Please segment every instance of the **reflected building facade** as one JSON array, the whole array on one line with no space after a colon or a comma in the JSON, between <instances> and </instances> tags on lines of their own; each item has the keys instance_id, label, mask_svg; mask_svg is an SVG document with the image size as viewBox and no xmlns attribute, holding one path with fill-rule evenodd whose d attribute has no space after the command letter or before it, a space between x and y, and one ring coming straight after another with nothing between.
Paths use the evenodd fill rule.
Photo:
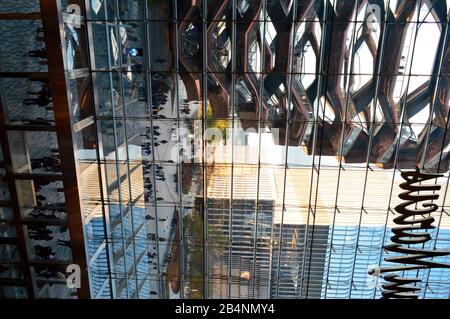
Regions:
<instances>
[{"instance_id":1,"label":"reflected building facade","mask_svg":"<svg viewBox=\"0 0 450 319\"><path fill-rule=\"evenodd\" d=\"M434 0L262 0L161 0L3 0L0 4L0 151L0 298L380 298L380 281L368 275L370 268L386 265L383 245L389 244L401 181L400 172L418 167L425 172L444 174L433 181L441 186L429 248L449 249L449 130L450 90L449 1ZM422 278L420 298L449 298L450 269L431 269L404 273ZM81 268L81 288L67 287L67 267L74 264ZM449 257L439 257L443 263L450 263Z\"/></svg>"}]
</instances>

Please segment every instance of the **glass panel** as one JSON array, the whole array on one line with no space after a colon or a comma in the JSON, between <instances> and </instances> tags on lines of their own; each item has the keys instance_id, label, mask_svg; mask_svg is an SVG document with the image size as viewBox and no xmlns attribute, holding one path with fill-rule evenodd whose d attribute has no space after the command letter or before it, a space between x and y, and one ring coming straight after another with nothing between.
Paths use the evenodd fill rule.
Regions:
<instances>
[{"instance_id":1,"label":"glass panel","mask_svg":"<svg viewBox=\"0 0 450 319\"><path fill-rule=\"evenodd\" d=\"M8 36L2 36L2 45L0 49L0 70L3 72L45 72L48 70L47 63L47 54L44 42L42 24L39 20L0 20L0 34Z\"/></svg>"},{"instance_id":2,"label":"glass panel","mask_svg":"<svg viewBox=\"0 0 450 319\"><path fill-rule=\"evenodd\" d=\"M94 109L92 103L92 92L90 78L88 77L83 77L71 80L70 81L70 98L73 122L76 123L89 117L93 115Z\"/></svg>"},{"instance_id":3,"label":"glass panel","mask_svg":"<svg viewBox=\"0 0 450 319\"><path fill-rule=\"evenodd\" d=\"M8 134L10 145L12 152L13 167L15 172L20 173L49 174L60 174L61 170L61 166L56 133L52 132L46 132L32 131L28 132L20 131L10 131ZM44 145L41 141L45 141Z\"/></svg>"},{"instance_id":4,"label":"glass panel","mask_svg":"<svg viewBox=\"0 0 450 319\"><path fill-rule=\"evenodd\" d=\"M5 221L0 219L0 237L7 238L17 238L15 226L12 222L13 221Z\"/></svg>"},{"instance_id":5,"label":"glass panel","mask_svg":"<svg viewBox=\"0 0 450 319\"><path fill-rule=\"evenodd\" d=\"M124 72L128 72L133 71L137 72L140 71L144 71L144 59L147 53L144 49L145 45L144 38L144 24L134 22L132 23L123 23L119 25L120 39L121 43L122 57L122 67Z\"/></svg>"},{"instance_id":6,"label":"glass panel","mask_svg":"<svg viewBox=\"0 0 450 319\"><path fill-rule=\"evenodd\" d=\"M116 26L113 24L105 22L100 22L91 24L93 36L92 41L94 45L92 49L94 56L94 61L91 61L93 68L98 69L110 69L119 66L119 55L120 51L119 46L119 40L117 34L118 34Z\"/></svg>"},{"instance_id":7,"label":"glass panel","mask_svg":"<svg viewBox=\"0 0 450 319\"><path fill-rule=\"evenodd\" d=\"M0 297L2 298L27 299L28 297L26 287L12 286L0 286Z\"/></svg>"},{"instance_id":8,"label":"glass panel","mask_svg":"<svg viewBox=\"0 0 450 319\"><path fill-rule=\"evenodd\" d=\"M30 245L30 258L33 259L45 261L66 261L70 262L72 257L71 254L71 246L68 228L59 226L45 226L37 225L35 226L27 226L26 228Z\"/></svg>"},{"instance_id":9,"label":"glass panel","mask_svg":"<svg viewBox=\"0 0 450 319\"><path fill-rule=\"evenodd\" d=\"M52 97L50 89L48 84L48 80L36 78L23 79L19 78L6 78L0 79L0 83L4 89L2 97L3 106L6 112L6 116L9 123L24 124L53 124L54 120Z\"/></svg>"},{"instance_id":10,"label":"glass panel","mask_svg":"<svg viewBox=\"0 0 450 319\"><path fill-rule=\"evenodd\" d=\"M16 245L12 245L2 244L0 246L0 259L5 261L9 261L9 263L14 262L19 262L20 258L18 248Z\"/></svg>"},{"instance_id":11,"label":"glass panel","mask_svg":"<svg viewBox=\"0 0 450 319\"><path fill-rule=\"evenodd\" d=\"M66 70L71 71L88 67L88 60L85 33L86 35L85 25L79 25L75 24L76 20L69 23L65 23L64 28L65 33L66 53Z\"/></svg>"},{"instance_id":12,"label":"glass panel","mask_svg":"<svg viewBox=\"0 0 450 319\"><path fill-rule=\"evenodd\" d=\"M114 72L109 73L108 71L107 72L95 73L94 82L94 89L98 105L99 115L103 115L109 117L115 116L119 116L123 115L122 98L120 79L118 73Z\"/></svg>"},{"instance_id":13,"label":"glass panel","mask_svg":"<svg viewBox=\"0 0 450 319\"><path fill-rule=\"evenodd\" d=\"M40 12L40 1L38 0L5 0L1 2L0 7L0 13L29 13Z\"/></svg>"},{"instance_id":14,"label":"glass panel","mask_svg":"<svg viewBox=\"0 0 450 319\"><path fill-rule=\"evenodd\" d=\"M52 220L66 220L67 216L65 204L65 200L63 183L60 181L55 181L51 182L47 181L17 180L16 184L21 212L23 218L38 219L43 220L47 219Z\"/></svg>"},{"instance_id":15,"label":"glass panel","mask_svg":"<svg viewBox=\"0 0 450 319\"><path fill-rule=\"evenodd\" d=\"M6 177L6 170L4 169L0 169L0 200L5 201L9 201L10 199L10 193L9 188L8 181ZM8 212L4 210L3 214L7 214L7 216L9 216Z\"/></svg>"}]
</instances>

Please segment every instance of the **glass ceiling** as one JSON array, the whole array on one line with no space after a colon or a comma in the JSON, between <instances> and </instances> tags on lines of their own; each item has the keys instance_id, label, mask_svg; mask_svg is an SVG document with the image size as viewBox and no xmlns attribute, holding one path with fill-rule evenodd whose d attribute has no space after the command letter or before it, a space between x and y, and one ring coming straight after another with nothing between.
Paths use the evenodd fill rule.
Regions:
<instances>
[{"instance_id":1,"label":"glass ceiling","mask_svg":"<svg viewBox=\"0 0 450 319\"><path fill-rule=\"evenodd\" d=\"M389 241L394 208L399 202L400 171L417 167L427 172L446 173L435 182L441 185L436 229L431 245L448 247L450 219L446 211L449 159L448 115L450 98L449 66L448 1L216 1L160 1L120 1L116 6L93 0L88 21L93 33L93 79L110 75L110 85L100 79L96 85L98 94L121 94L115 87L116 76L124 86L143 89L152 94L130 107L126 102L115 109L105 104L110 98L99 98L100 122L124 123L127 137L146 131L159 133L147 153L141 153L142 139L138 137L128 144L129 160L142 162L168 173L165 181L155 180L156 191L144 201L160 237L166 226L157 222L159 216L177 219L177 225L171 247L159 247L159 254L171 253L172 261L167 266L170 297L295 298L372 298L380 296L380 288L367 273L369 268L383 263L386 253L381 246ZM420 297L435 298L448 297L450 271L419 271L425 286ZM133 48L143 49L143 56L131 57L127 52ZM174 262L174 249L180 257Z\"/></svg>"}]
</instances>

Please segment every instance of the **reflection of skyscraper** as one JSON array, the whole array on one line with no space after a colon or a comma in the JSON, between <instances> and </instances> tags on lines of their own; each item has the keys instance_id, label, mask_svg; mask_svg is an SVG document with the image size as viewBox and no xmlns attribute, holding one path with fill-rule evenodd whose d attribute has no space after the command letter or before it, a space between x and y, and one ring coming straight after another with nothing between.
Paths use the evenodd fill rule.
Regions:
<instances>
[{"instance_id":1,"label":"reflection of skyscraper","mask_svg":"<svg viewBox=\"0 0 450 319\"><path fill-rule=\"evenodd\" d=\"M366 178L363 170L349 170L340 175L340 183L346 187L336 193L337 172L333 168L321 170L316 207L308 217L302 186L311 182L310 170L302 168L291 169L285 177L284 171L273 167L261 167L259 178L255 173L256 169L253 146L234 146L235 164L232 169L230 165L229 146L217 145L214 151L214 168L209 174L208 201L208 226L211 232L208 238L209 256L208 263L213 275L214 289L209 293L209 297L226 297L257 298L379 298L382 280L368 274L369 270L380 264L386 266L385 257L393 257L381 248L389 243L395 215L393 211L386 216L384 210L389 204L386 200L392 180L387 172L377 168L367 182L371 184L371 194L364 194L360 188ZM448 285L444 284L450 274L448 269L419 270L416 275L423 280L422 298L442 298L448 294ZM436 238L427 247L445 248L450 227L448 214L437 212L433 215L440 230L432 232L431 237ZM398 176L394 181L390 206L394 207L402 201L398 198L401 180ZM270 272L251 272L261 265L263 261L270 264ZM254 263L252 258L257 247L268 252ZM355 203L362 203L364 198L364 209L354 209ZM337 197L343 207L337 209L333 207ZM438 259L442 264L450 261L449 256ZM252 285L262 288L253 295ZM405 274L415 278L415 271L410 271ZM442 185L446 179L440 178L436 182ZM229 225L231 221L233 231L230 237ZM445 189L441 189L440 196L445 196ZM258 235L255 232L255 222L258 226ZM219 254L216 247L223 247ZM216 240L222 243L215 247ZM255 245L254 238L260 239ZM234 205L229 205L232 197ZM445 199L440 197L438 204ZM259 227L265 227L265 233ZM273 146L266 147L273 150Z\"/></svg>"},{"instance_id":2,"label":"reflection of skyscraper","mask_svg":"<svg viewBox=\"0 0 450 319\"><path fill-rule=\"evenodd\" d=\"M303 239L305 235L305 214L299 210L298 201L299 192L287 187L283 203L283 190L284 176L281 170L269 167L261 171L256 179L257 166L250 164L235 165L232 170L227 164L227 148L223 146L216 146L214 154L215 167L210 173L208 192L208 205L205 211L208 227L208 265L212 276L213 287L208 296L215 298L225 297L234 298L299 298L301 278L308 278L310 297L320 298L327 238L322 236L322 240L315 244L312 253L306 251ZM252 163L257 152L249 146L235 146L236 162L247 161ZM302 183L302 174L290 176L291 185ZM302 273L303 264L313 264L314 268L307 273ZM323 225L317 232L328 233L328 225Z\"/></svg>"},{"instance_id":3,"label":"reflection of skyscraper","mask_svg":"<svg viewBox=\"0 0 450 319\"><path fill-rule=\"evenodd\" d=\"M386 229L382 226L361 226L359 229L356 225L347 227L339 226L334 227L333 246L327 252L328 259L326 263L327 271L323 278L322 298L337 298L341 299L354 298L369 299L381 297L380 286L383 282L380 278L368 275L368 271L377 267L380 262L383 267L393 267L391 263L384 262L382 258L394 256L380 249L382 245L390 244L390 229ZM449 269L435 268L436 269L419 270L400 272L404 277L419 278L422 282L420 286L421 290L419 294L419 298L431 298L444 299L448 298L449 292L448 281L450 277ZM440 239L424 247L434 249L444 249L448 247L446 243L450 235L450 230L442 225ZM432 259L436 262L449 263L449 256ZM437 235L436 231L432 231L432 238Z\"/></svg>"},{"instance_id":4,"label":"reflection of skyscraper","mask_svg":"<svg viewBox=\"0 0 450 319\"><path fill-rule=\"evenodd\" d=\"M212 298L268 298L270 294L271 238L274 207L273 190L268 175L260 176L263 181L259 188L259 197L256 198L255 168L250 166L236 167L233 173L233 199L230 203L231 179L230 167L219 165L211 172L209 185L207 208L205 212L208 228L207 263L209 271L213 277L208 279L212 282L212 288L208 292L208 296Z\"/></svg>"},{"instance_id":5,"label":"reflection of skyscraper","mask_svg":"<svg viewBox=\"0 0 450 319\"><path fill-rule=\"evenodd\" d=\"M364 203L363 209L352 209L350 205L347 209L331 210L332 223L329 228L326 258L322 289L322 298L379 298L381 286L384 282L379 278L368 275L369 270L378 268L380 264L384 267L393 267L392 263L385 262L384 258L392 257L396 255L385 251L382 247L391 243L389 239L393 236L391 229L398 226L392 220L399 215L393 209L389 209L387 216L385 211L386 207L394 207L403 202L398 196L402 191L399 185L403 180L398 175L392 180L387 172L378 169L374 175L369 177L368 183L372 185L368 193L364 194L358 188L364 176L358 171L349 172L344 176L347 189L341 189L342 202L351 205L355 201ZM399 272L407 277L418 278L422 280L421 298L441 298L449 293L449 287L438 279L431 278L448 278L450 270L437 268L429 270ZM442 211L438 211L432 214L435 219L433 225L440 230L430 230L432 241L426 244L423 248L434 249L442 249L446 246L450 225L449 215ZM445 200L446 191L444 186L439 193L439 198L435 203L441 205ZM445 185L447 178L440 178L429 183L432 184ZM449 256L436 259L444 263L449 263ZM328 197L326 191L322 199L325 205ZM392 182L392 196L387 196ZM391 203L387 202L386 198L391 198Z\"/></svg>"},{"instance_id":6,"label":"reflection of skyscraper","mask_svg":"<svg viewBox=\"0 0 450 319\"><path fill-rule=\"evenodd\" d=\"M207 250L209 267L211 275L209 280L212 284L208 296L212 298L266 298L270 297L269 290L270 266L271 258L270 245L273 205L270 201L258 200L259 206L258 217L256 217L256 208L255 201L250 199L236 199L231 208L228 201L211 198L208 202L208 208L207 212L209 229ZM230 210L232 215L230 228ZM231 237L231 245L227 243Z\"/></svg>"}]
</instances>

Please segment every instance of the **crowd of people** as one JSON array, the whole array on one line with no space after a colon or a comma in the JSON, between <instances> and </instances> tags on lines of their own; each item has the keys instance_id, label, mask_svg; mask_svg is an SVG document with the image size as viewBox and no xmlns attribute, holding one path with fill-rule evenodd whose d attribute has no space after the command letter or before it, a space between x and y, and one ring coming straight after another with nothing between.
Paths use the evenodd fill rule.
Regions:
<instances>
[{"instance_id":1,"label":"crowd of people","mask_svg":"<svg viewBox=\"0 0 450 319\"><path fill-rule=\"evenodd\" d=\"M22 101L24 105L29 106L36 106L41 107L46 109L44 110L52 110L51 104L52 102L52 96L50 87L48 79L30 78L29 77L28 82L32 85L40 86L37 90L27 90L27 97Z\"/></svg>"},{"instance_id":2,"label":"crowd of people","mask_svg":"<svg viewBox=\"0 0 450 319\"><path fill-rule=\"evenodd\" d=\"M29 226L28 227L28 235L29 239L33 240L35 245L34 244L35 255L37 259L42 260L50 260L65 259L63 252L61 250L58 254L58 247L70 248L72 243L68 240L68 228L65 226L51 226L43 224L34 224Z\"/></svg>"},{"instance_id":3,"label":"crowd of people","mask_svg":"<svg viewBox=\"0 0 450 319\"><path fill-rule=\"evenodd\" d=\"M61 164L59 152L52 152L49 156L45 156L41 158L39 158L31 159L31 166L33 171L38 170L44 170L47 172L51 173L60 172L61 170Z\"/></svg>"}]
</instances>

